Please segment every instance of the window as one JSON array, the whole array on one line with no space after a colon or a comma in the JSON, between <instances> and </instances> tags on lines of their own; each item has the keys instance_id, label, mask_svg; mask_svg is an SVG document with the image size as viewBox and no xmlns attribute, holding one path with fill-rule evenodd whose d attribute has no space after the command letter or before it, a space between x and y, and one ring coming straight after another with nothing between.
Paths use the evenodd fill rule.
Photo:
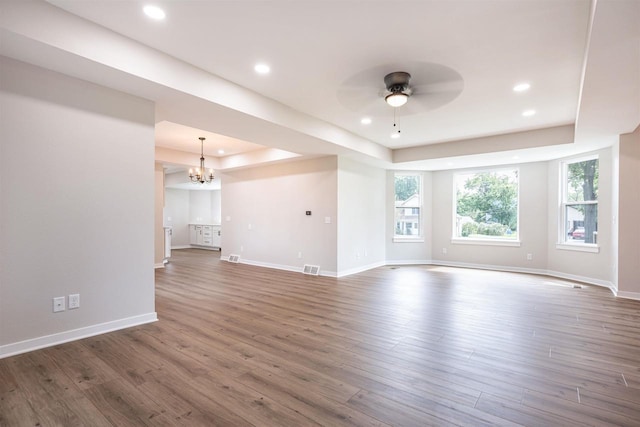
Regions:
<instances>
[{"instance_id":1,"label":"window","mask_svg":"<svg viewBox=\"0 0 640 427\"><path fill-rule=\"evenodd\" d=\"M561 204L561 212L560 243L581 246L597 245L598 221L598 199L599 164L597 156L564 163L562 168L561 193L562 197Z\"/></svg>"},{"instance_id":2,"label":"window","mask_svg":"<svg viewBox=\"0 0 640 427\"><path fill-rule=\"evenodd\" d=\"M454 239L505 242L518 242L518 200L519 194L517 169L502 169L498 170L455 174L454 179L454 200L455 206Z\"/></svg>"},{"instance_id":3,"label":"window","mask_svg":"<svg viewBox=\"0 0 640 427\"><path fill-rule=\"evenodd\" d=\"M394 177L395 189L395 194L394 217L395 227L394 238L401 240L412 240L423 239L421 227L422 221L422 174L396 173Z\"/></svg>"}]
</instances>

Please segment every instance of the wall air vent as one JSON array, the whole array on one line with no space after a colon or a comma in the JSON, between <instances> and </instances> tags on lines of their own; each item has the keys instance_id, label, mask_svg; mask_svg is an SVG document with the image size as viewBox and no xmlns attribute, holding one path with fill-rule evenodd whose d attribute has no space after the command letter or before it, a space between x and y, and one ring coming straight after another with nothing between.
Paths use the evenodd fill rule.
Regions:
<instances>
[{"instance_id":1,"label":"wall air vent","mask_svg":"<svg viewBox=\"0 0 640 427\"><path fill-rule=\"evenodd\" d=\"M228 258L228 262L234 263L238 263L239 261L240 255L230 254Z\"/></svg>"},{"instance_id":2,"label":"wall air vent","mask_svg":"<svg viewBox=\"0 0 640 427\"><path fill-rule=\"evenodd\" d=\"M303 274L318 276L319 275L320 267L321 266L311 265L305 264L303 270Z\"/></svg>"}]
</instances>

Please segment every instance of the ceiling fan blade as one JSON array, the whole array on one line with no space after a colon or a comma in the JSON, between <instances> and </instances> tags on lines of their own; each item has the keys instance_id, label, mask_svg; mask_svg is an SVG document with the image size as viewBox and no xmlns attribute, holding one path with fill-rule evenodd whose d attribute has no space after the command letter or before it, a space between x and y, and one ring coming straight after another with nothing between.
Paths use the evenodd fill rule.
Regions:
<instances>
[{"instance_id":1,"label":"ceiling fan blade","mask_svg":"<svg viewBox=\"0 0 640 427\"><path fill-rule=\"evenodd\" d=\"M386 105L379 89L367 87L357 88L353 87L347 88L342 87L337 93L338 101L345 107L350 110L360 112L364 114L374 114L378 106L384 107Z\"/></svg>"}]
</instances>

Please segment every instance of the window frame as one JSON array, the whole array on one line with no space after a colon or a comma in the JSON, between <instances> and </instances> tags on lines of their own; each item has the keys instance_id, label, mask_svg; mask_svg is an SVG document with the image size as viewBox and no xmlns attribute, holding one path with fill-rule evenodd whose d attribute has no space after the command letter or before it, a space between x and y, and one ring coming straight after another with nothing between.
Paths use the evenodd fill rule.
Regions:
<instances>
[{"instance_id":1,"label":"window frame","mask_svg":"<svg viewBox=\"0 0 640 427\"><path fill-rule=\"evenodd\" d=\"M422 172L410 171L397 171L393 173L393 237L392 241L395 243L417 243L424 242L424 182L424 175ZM418 209L420 210L418 223L419 227L419 235L396 235L396 227L397 223L396 212L397 208L395 204L396 200L395 186L396 176L418 176L419 194L419 205ZM412 213L415 207L411 207Z\"/></svg>"},{"instance_id":2,"label":"window frame","mask_svg":"<svg viewBox=\"0 0 640 427\"><path fill-rule=\"evenodd\" d=\"M597 159L598 175L600 171L600 163L599 155L595 154L593 155L575 157L561 161L559 169L559 189L558 193L559 197L558 210L559 208L558 219L558 233L556 247L558 249L585 252L599 253L600 247L598 243L581 243L575 242L566 238L568 231L565 227L567 226L567 207L575 205L595 205L599 215L599 199L579 202L567 201L568 191L568 175L569 165Z\"/></svg>"},{"instance_id":3,"label":"window frame","mask_svg":"<svg viewBox=\"0 0 640 427\"><path fill-rule=\"evenodd\" d=\"M521 174L519 166L510 167L504 167L488 168L468 170L460 170L453 173L452 178L452 225L451 244L475 245L521 247L521 241L520 206L520 184ZM457 177L460 175L468 175L484 173L501 172L516 172L517 180L517 207L516 211L517 233L517 239L486 238L468 237L457 236L457 185L458 181Z\"/></svg>"}]
</instances>

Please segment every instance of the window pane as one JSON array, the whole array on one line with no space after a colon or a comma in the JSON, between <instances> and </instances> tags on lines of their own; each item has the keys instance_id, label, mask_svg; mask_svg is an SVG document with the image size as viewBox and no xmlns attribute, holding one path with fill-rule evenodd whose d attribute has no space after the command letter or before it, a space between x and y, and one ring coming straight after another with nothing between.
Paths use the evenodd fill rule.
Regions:
<instances>
[{"instance_id":1,"label":"window pane","mask_svg":"<svg viewBox=\"0 0 640 427\"><path fill-rule=\"evenodd\" d=\"M513 240L517 239L518 231L518 170L501 170L488 172L463 174L456 175L456 237L504 239Z\"/></svg>"},{"instance_id":2,"label":"window pane","mask_svg":"<svg viewBox=\"0 0 640 427\"><path fill-rule=\"evenodd\" d=\"M566 202L591 201L597 200L598 188L598 158L585 161L572 163L567 164Z\"/></svg>"},{"instance_id":3,"label":"window pane","mask_svg":"<svg viewBox=\"0 0 640 427\"><path fill-rule=\"evenodd\" d=\"M420 236L420 214L418 208L401 208L396 207L395 217L396 225L395 236Z\"/></svg>"},{"instance_id":4,"label":"window pane","mask_svg":"<svg viewBox=\"0 0 640 427\"><path fill-rule=\"evenodd\" d=\"M564 188L563 214L564 220L563 229L564 242L575 244L597 244L598 214L598 206L597 202L599 175L599 163L597 158L566 164L566 180L563 184Z\"/></svg>"},{"instance_id":5,"label":"window pane","mask_svg":"<svg viewBox=\"0 0 640 427\"><path fill-rule=\"evenodd\" d=\"M395 236L421 236L420 226L421 222L420 218L422 205L421 190L421 175L411 175L399 174L395 176Z\"/></svg>"},{"instance_id":6,"label":"window pane","mask_svg":"<svg viewBox=\"0 0 640 427\"><path fill-rule=\"evenodd\" d=\"M565 228L565 241L573 243L586 243L593 244L597 243L598 215L597 204L567 204L565 207L565 217L566 221Z\"/></svg>"}]
</instances>

